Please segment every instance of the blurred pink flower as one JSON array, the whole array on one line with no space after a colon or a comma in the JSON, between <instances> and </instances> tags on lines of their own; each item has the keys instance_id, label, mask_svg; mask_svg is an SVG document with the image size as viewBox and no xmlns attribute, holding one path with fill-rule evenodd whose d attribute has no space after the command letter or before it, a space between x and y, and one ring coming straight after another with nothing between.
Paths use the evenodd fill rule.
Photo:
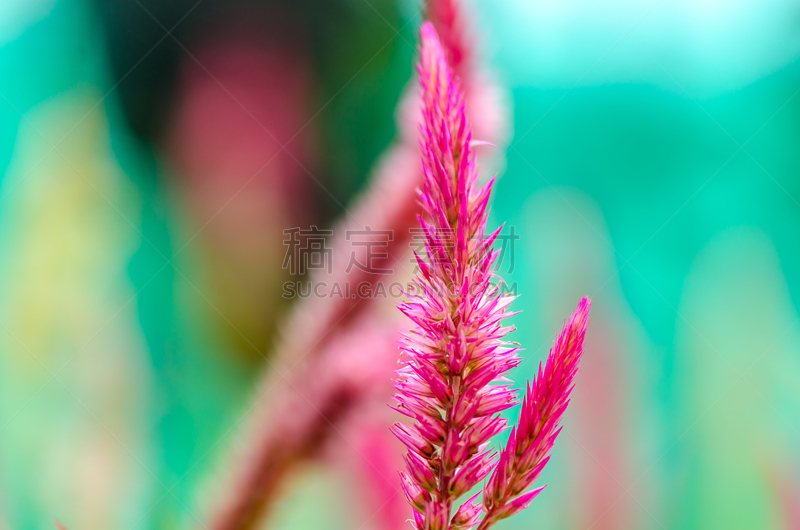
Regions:
<instances>
[{"instance_id":1,"label":"blurred pink flower","mask_svg":"<svg viewBox=\"0 0 800 530\"><path fill-rule=\"evenodd\" d=\"M383 370L381 374L368 370L370 377L358 378L363 387L350 393L350 401L336 401L342 385L352 389L353 377L345 371L326 368L341 362L353 367L357 374L366 370L345 361L353 356L334 344L350 333L356 342L369 349L365 337L364 316L378 312L380 300L357 297L312 297L297 301L278 334L275 354L262 378L259 395L268 392L269 398L254 403L245 437L248 451L233 458L229 480L223 481L224 494L213 503L213 529L252 528L269 508L277 489L288 471L303 459L318 455L321 446L330 441L332 434L355 415L364 415L365 398L391 389L391 374L396 362L395 328L376 318L370 320L393 342L389 348L373 347L370 365ZM387 281L387 275L366 273L358 268L345 269L352 257L364 263L366 247L355 247L346 240L346 232L370 226L376 229L393 231L394 237L384 250L385 256L372 260L373 269L405 269L398 264L405 262L418 209L416 189L422 182L419 153L420 94L409 90L397 108L398 138L378 162L369 186L334 228L330 246L333 250L331 272L316 270L310 276L311 283L367 285L365 292L373 291L378 282ZM507 109L493 78L472 70L473 61L454 48L471 68L463 70L469 81L467 96L476 129L481 131L480 139L500 143L507 130ZM372 522L383 530L393 529L405 523L405 517L389 504ZM464 13L459 9L456 16L442 18L436 22L442 30L464 39L463 31L451 29L446 24L460 24ZM384 482L382 477L362 472L355 490L360 491ZM337 413L327 419L313 412L312 404L322 410L324 404L338 402ZM389 423L382 398L377 412L369 416L379 425ZM440 2L456 7L456 0L432 0L427 7L435 10ZM294 425L289 436L283 436L284 422ZM410 272L401 270L397 279L404 284ZM391 446L380 451L397 455ZM363 420L358 428L370 430ZM379 509L387 502L383 499L374 509ZM453 45L467 51L454 39Z\"/></svg>"},{"instance_id":2,"label":"blurred pink flower","mask_svg":"<svg viewBox=\"0 0 800 530\"><path fill-rule=\"evenodd\" d=\"M473 58L472 47L472 40L465 27L463 9L459 0L433 0L427 4L427 17L437 31L450 68L457 77L462 78L469 71Z\"/></svg>"},{"instance_id":3,"label":"blurred pink flower","mask_svg":"<svg viewBox=\"0 0 800 530\"><path fill-rule=\"evenodd\" d=\"M345 468L348 478L352 479L351 490L354 494L352 510L354 514L352 526L365 530L407 530L407 506L397 483L396 469L403 463L400 457L401 445L386 427L385 398L379 407L362 407L358 414L353 415L351 424L346 426L342 433L350 440L349 447L338 447L332 458L333 462ZM396 355L396 342L391 349Z\"/></svg>"},{"instance_id":4,"label":"blurred pink flower","mask_svg":"<svg viewBox=\"0 0 800 530\"><path fill-rule=\"evenodd\" d=\"M253 362L262 358L255 346L271 341L275 324L285 306L280 289L286 273L280 266L284 247L283 228L307 225L314 221L313 181L311 175L316 169L313 124L309 124L314 83L311 61L303 46L249 33L210 37L197 51L184 57L167 145L170 163L178 171L177 189L191 224L186 242L177 248L201 253L204 268L196 281L223 318L214 311L211 316L236 346L225 351L238 352Z\"/></svg>"},{"instance_id":5,"label":"blurred pink flower","mask_svg":"<svg viewBox=\"0 0 800 530\"><path fill-rule=\"evenodd\" d=\"M280 490L285 476L300 460L319 457L330 439L344 436L339 426L350 414L354 406L373 400L385 402L388 397L387 386L374 384L386 377L394 365L397 329L367 315L349 326L336 330L315 362L304 368L302 379L285 373L282 386L263 389L265 394L274 396L269 407L259 407L258 411L263 414L246 435L246 441L256 440L258 444L245 446L235 459L236 465L229 470L230 476L223 480L225 490L210 492L216 499L209 527L218 530L236 530L257 527L264 507Z\"/></svg>"}]
</instances>

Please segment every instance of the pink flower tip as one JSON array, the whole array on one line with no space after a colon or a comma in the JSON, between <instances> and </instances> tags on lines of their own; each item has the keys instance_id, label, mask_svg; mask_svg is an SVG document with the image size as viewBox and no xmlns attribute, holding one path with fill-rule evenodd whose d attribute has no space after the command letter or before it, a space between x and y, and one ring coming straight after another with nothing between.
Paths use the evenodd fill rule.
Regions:
<instances>
[{"instance_id":1,"label":"pink flower tip","mask_svg":"<svg viewBox=\"0 0 800 530\"><path fill-rule=\"evenodd\" d=\"M495 519L500 520L504 519L516 514L529 507L535 497L545 489L546 485L542 486L529 491L521 495L504 506L496 512Z\"/></svg>"}]
</instances>

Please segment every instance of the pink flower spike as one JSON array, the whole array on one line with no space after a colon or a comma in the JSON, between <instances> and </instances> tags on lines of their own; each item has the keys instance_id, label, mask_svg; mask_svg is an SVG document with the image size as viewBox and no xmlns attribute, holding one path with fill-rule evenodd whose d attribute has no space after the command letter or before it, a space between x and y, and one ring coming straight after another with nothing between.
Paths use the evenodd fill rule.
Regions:
<instances>
[{"instance_id":1,"label":"pink flower spike","mask_svg":"<svg viewBox=\"0 0 800 530\"><path fill-rule=\"evenodd\" d=\"M496 274L498 252L492 247L501 230L487 231L488 203L494 179L483 185L479 183L470 122L467 117L460 81L454 75L432 23L422 25L419 73L422 106L421 141L423 185L419 193L424 215L419 217L427 256L417 256L421 269L414 282L418 287L399 308L414 324L401 341L401 367L396 373L396 409L412 421L407 425L396 423L392 431L409 448L402 485L414 510L414 523L419 530L483 530L527 507L542 488L525 492L539 476L558 433L577 369L588 319L589 300L584 299L559 336L535 382L527 387L517 427L512 429L505 449L498 455L489 448L491 439L509 427L500 413L518 402L506 374L519 364L518 345L504 338L516 328L502 322L514 314L508 309L514 297L502 289L502 279ZM491 474L484 487L481 505L469 500L450 519L455 501Z\"/></svg>"},{"instance_id":2,"label":"pink flower spike","mask_svg":"<svg viewBox=\"0 0 800 530\"><path fill-rule=\"evenodd\" d=\"M583 298L555 341L544 366L540 365L539 372L534 382L528 386L520 413L517 429L511 433L494 474L487 483L483 500L487 514L478 530L485 530L497 521L510 516L525 508L534 495L527 498L533 491L514 498L534 483L549 459L548 455L560 430L559 423L568 403L582 351L585 334L589 321L590 299Z\"/></svg>"},{"instance_id":3,"label":"pink flower spike","mask_svg":"<svg viewBox=\"0 0 800 530\"><path fill-rule=\"evenodd\" d=\"M487 217L486 200L490 194L491 184L480 187L460 83L452 74L434 27L428 22L421 27L421 62L419 68L423 102L421 141L424 182L420 199L425 215L420 219L427 250L427 261L415 281L424 288L409 294L409 300L400 308L416 325L402 342L401 368L397 373L397 408L402 412L420 410L420 400L430 404L433 414L405 414L415 420L412 428L396 424L394 432L409 448L407 476L420 490L430 492L431 500L425 503L423 529L450 528L453 502L491 473L495 460L485 442L506 428L506 422L498 413L515 404L515 395L504 382L504 374L519 363L515 348L503 340L504 333L514 328L501 326L511 297L497 289L494 273L496 253L485 240ZM467 507L460 512L456 528L468 528L475 525L481 508Z\"/></svg>"}]
</instances>

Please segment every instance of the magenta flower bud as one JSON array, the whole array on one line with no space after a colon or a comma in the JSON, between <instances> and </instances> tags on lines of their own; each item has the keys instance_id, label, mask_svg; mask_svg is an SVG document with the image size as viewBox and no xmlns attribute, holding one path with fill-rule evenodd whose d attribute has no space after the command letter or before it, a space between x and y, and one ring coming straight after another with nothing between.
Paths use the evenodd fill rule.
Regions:
<instances>
[{"instance_id":1,"label":"magenta flower bud","mask_svg":"<svg viewBox=\"0 0 800 530\"><path fill-rule=\"evenodd\" d=\"M463 328L459 330L459 334L456 338L450 360L450 369L452 373L462 373L469 358L467 346L467 340Z\"/></svg>"},{"instance_id":2,"label":"magenta flower bud","mask_svg":"<svg viewBox=\"0 0 800 530\"><path fill-rule=\"evenodd\" d=\"M544 468L549 461L550 457L548 456L544 458L535 466L529 471L521 476L518 483L511 491L512 496L518 495L536 481Z\"/></svg>"},{"instance_id":3,"label":"magenta flower bud","mask_svg":"<svg viewBox=\"0 0 800 530\"><path fill-rule=\"evenodd\" d=\"M418 255L416 251L414 251L414 257L424 279L429 280L432 278L431 274L431 270L422 258Z\"/></svg>"},{"instance_id":4,"label":"magenta flower bud","mask_svg":"<svg viewBox=\"0 0 800 530\"><path fill-rule=\"evenodd\" d=\"M399 440L403 443L411 450L423 456L427 456L433 453L433 446L424 440L416 433L399 423L395 423L392 428L392 431Z\"/></svg>"},{"instance_id":5,"label":"magenta flower bud","mask_svg":"<svg viewBox=\"0 0 800 530\"><path fill-rule=\"evenodd\" d=\"M516 514L529 506L533 499L547 486L541 486L520 496L506 504L494 513L494 520L501 520Z\"/></svg>"},{"instance_id":6,"label":"magenta flower bud","mask_svg":"<svg viewBox=\"0 0 800 530\"><path fill-rule=\"evenodd\" d=\"M495 459L492 457L487 457L484 453L479 453L470 459L457 471L451 484L451 495L456 499L468 491L471 487L484 479L491 471L495 464Z\"/></svg>"},{"instance_id":7,"label":"magenta flower bud","mask_svg":"<svg viewBox=\"0 0 800 530\"><path fill-rule=\"evenodd\" d=\"M464 461L468 455L469 448L468 441L461 438L458 432L454 430L449 430L443 447L442 458L442 462L445 470L452 471Z\"/></svg>"},{"instance_id":8,"label":"magenta flower bud","mask_svg":"<svg viewBox=\"0 0 800 530\"><path fill-rule=\"evenodd\" d=\"M446 432L445 433L445 428L441 421L433 419L427 416L421 416L416 418L417 420L417 429L424 439L432 444L441 444L444 440Z\"/></svg>"},{"instance_id":9,"label":"magenta flower bud","mask_svg":"<svg viewBox=\"0 0 800 530\"><path fill-rule=\"evenodd\" d=\"M413 452L409 452L404 458L410 476L414 481L418 485L423 489L429 492L436 491L436 479L427 461Z\"/></svg>"},{"instance_id":10,"label":"magenta flower bud","mask_svg":"<svg viewBox=\"0 0 800 530\"><path fill-rule=\"evenodd\" d=\"M450 527L453 530L470 530L478 523L482 510L480 503L475 503L476 499L480 496L480 492L466 501L457 511L451 520Z\"/></svg>"},{"instance_id":11,"label":"magenta flower bud","mask_svg":"<svg viewBox=\"0 0 800 530\"><path fill-rule=\"evenodd\" d=\"M425 503L429 501L431 497L426 491L413 481L404 473L400 471L401 485L408 501L417 511L424 511Z\"/></svg>"},{"instance_id":12,"label":"magenta flower bud","mask_svg":"<svg viewBox=\"0 0 800 530\"><path fill-rule=\"evenodd\" d=\"M419 419L430 418L441 422L441 416L436 408L426 403L408 396L404 396L396 395L395 398L398 402L397 406L390 407L398 412L412 419Z\"/></svg>"},{"instance_id":13,"label":"magenta flower bud","mask_svg":"<svg viewBox=\"0 0 800 530\"><path fill-rule=\"evenodd\" d=\"M474 392L463 393L453 408L453 413L452 422L456 425L465 425L468 423L475 417L479 407L479 402Z\"/></svg>"},{"instance_id":14,"label":"magenta flower bud","mask_svg":"<svg viewBox=\"0 0 800 530\"><path fill-rule=\"evenodd\" d=\"M442 376L430 362L420 358L419 363L415 368L419 376L428 384L430 391L442 406L447 406L453 398L452 390L447 384Z\"/></svg>"},{"instance_id":15,"label":"magenta flower bud","mask_svg":"<svg viewBox=\"0 0 800 530\"><path fill-rule=\"evenodd\" d=\"M515 404L516 400L516 393L510 390L506 390L507 387L494 387L481 395L478 401L476 409L474 413L475 416L493 415L509 408Z\"/></svg>"},{"instance_id":16,"label":"magenta flower bud","mask_svg":"<svg viewBox=\"0 0 800 530\"><path fill-rule=\"evenodd\" d=\"M507 423L505 419L489 416L484 416L477 419L464 431L470 447L476 447L484 443L494 436L503 431L506 427Z\"/></svg>"}]
</instances>

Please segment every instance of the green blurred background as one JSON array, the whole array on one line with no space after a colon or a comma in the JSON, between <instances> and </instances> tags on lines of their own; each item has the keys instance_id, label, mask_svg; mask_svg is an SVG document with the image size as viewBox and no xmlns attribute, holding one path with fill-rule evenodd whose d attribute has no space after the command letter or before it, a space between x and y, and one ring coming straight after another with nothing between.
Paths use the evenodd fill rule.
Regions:
<instances>
[{"instance_id":1,"label":"green blurred background","mask_svg":"<svg viewBox=\"0 0 800 530\"><path fill-rule=\"evenodd\" d=\"M419 4L386 0L190 2L5 0L0 9L0 529L51 529L54 517L77 529L195 527L202 521L202 494L230 447L287 304L280 296L283 228L331 224L366 184L371 168L395 135L395 106L413 71ZM469 3L482 63L495 73L508 94L512 122L504 159L483 170L499 172L492 222L512 224L519 235L513 269L499 271L518 286L516 341L528 348L515 380L531 378L557 327L583 294L595 299L583 369L566 423L542 482L550 485L529 510L501 524L501 529L800 529L800 216L800 5L787 1L482 0ZM341 465L303 464L291 478L264 528L377 529L377 518L355 516L360 501ZM254 116L279 132L271 138L252 124Z\"/></svg>"}]
</instances>

